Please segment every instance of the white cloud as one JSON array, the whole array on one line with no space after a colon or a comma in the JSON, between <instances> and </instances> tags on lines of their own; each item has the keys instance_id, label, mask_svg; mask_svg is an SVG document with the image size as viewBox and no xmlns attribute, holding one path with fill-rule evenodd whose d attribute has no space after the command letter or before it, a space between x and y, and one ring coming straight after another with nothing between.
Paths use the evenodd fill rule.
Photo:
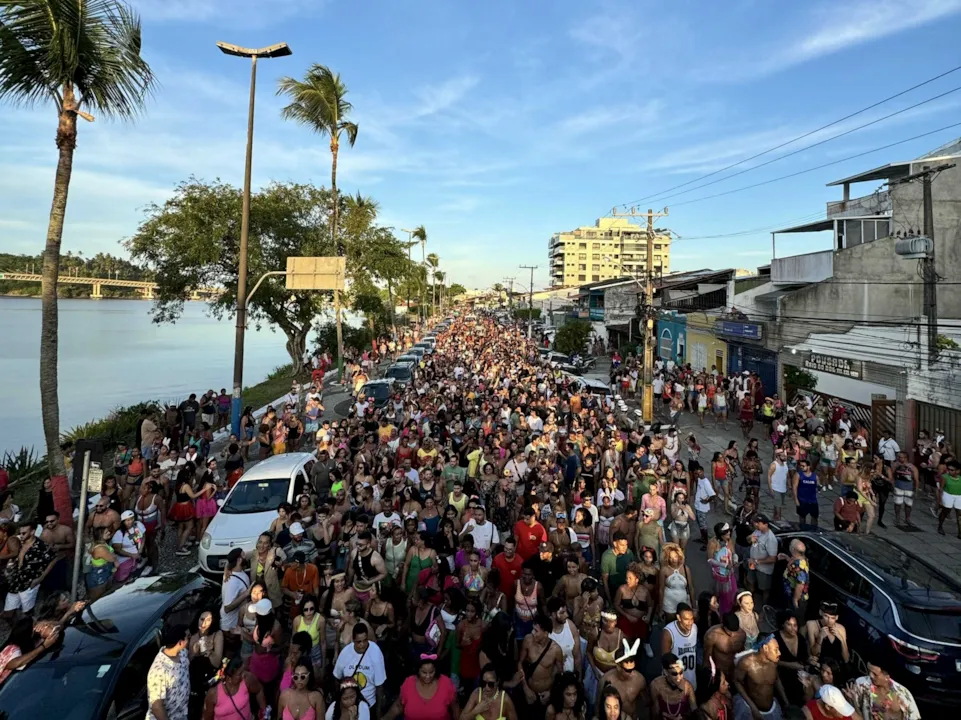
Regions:
<instances>
[{"instance_id":1,"label":"white cloud","mask_svg":"<svg viewBox=\"0 0 961 720\"><path fill-rule=\"evenodd\" d=\"M860 45L904 32L961 12L961 0L849 0L842 2L831 1L815 5L808 20L800 19L788 26L806 28L791 37L783 37L772 43L748 43L743 46L762 53L742 57L733 63L721 62L701 71L706 78L718 81L738 81L751 80L767 76L806 62Z\"/></svg>"},{"instance_id":2,"label":"white cloud","mask_svg":"<svg viewBox=\"0 0 961 720\"><path fill-rule=\"evenodd\" d=\"M415 92L419 102L414 107L413 119L421 119L442 113L458 104L479 82L479 78L473 75L463 75L446 80L440 84L425 86Z\"/></svg>"}]
</instances>

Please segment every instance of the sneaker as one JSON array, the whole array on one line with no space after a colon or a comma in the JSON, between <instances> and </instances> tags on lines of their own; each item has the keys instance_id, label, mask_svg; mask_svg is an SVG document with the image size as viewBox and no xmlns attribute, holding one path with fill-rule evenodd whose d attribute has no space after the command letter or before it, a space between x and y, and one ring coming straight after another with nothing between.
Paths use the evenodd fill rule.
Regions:
<instances>
[{"instance_id":1,"label":"sneaker","mask_svg":"<svg viewBox=\"0 0 961 720\"><path fill-rule=\"evenodd\" d=\"M829 484L827 487L827 490L832 491L833 489L833 484Z\"/></svg>"},{"instance_id":2,"label":"sneaker","mask_svg":"<svg viewBox=\"0 0 961 720\"><path fill-rule=\"evenodd\" d=\"M654 656L653 650L649 643L645 643L644 648L646 654L648 658L653 658Z\"/></svg>"},{"instance_id":3,"label":"sneaker","mask_svg":"<svg viewBox=\"0 0 961 720\"><path fill-rule=\"evenodd\" d=\"M153 567L150 565L146 565L141 572L141 576L144 577L149 577L153 572Z\"/></svg>"}]
</instances>

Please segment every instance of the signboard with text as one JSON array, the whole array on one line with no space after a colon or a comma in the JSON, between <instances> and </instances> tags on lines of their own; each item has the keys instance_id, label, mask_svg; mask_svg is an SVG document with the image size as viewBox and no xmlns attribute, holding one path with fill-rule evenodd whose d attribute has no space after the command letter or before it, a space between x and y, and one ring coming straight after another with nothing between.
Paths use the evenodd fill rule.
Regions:
<instances>
[{"instance_id":1,"label":"signboard with text","mask_svg":"<svg viewBox=\"0 0 961 720\"><path fill-rule=\"evenodd\" d=\"M809 358L804 360L803 368L856 379L860 379L863 374L863 365L862 361L848 359L839 357L829 356L812 353Z\"/></svg>"},{"instance_id":2,"label":"signboard with text","mask_svg":"<svg viewBox=\"0 0 961 720\"><path fill-rule=\"evenodd\" d=\"M762 325L755 323L751 323L731 321L719 321L715 321L715 330L716 334L758 341L762 339Z\"/></svg>"}]
</instances>

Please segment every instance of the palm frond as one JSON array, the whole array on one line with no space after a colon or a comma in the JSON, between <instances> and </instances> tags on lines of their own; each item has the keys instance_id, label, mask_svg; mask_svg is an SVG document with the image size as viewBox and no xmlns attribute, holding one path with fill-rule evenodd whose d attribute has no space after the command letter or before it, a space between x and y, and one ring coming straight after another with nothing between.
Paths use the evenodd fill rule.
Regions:
<instances>
[{"instance_id":1,"label":"palm frond","mask_svg":"<svg viewBox=\"0 0 961 720\"><path fill-rule=\"evenodd\" d=\"M150 67L141 56L142 36L139 17L122 0L0 0L0 95L17 103L30 104L51 97L60 105L62 88L71 87L79 105L107 116L128 118L138 114L155 83Z\"/></svg>"},{"instance_id":2,"label":"palm frond","mask_svg":"<svg viewBox=\"0 0 961 720\"><path fill-rule=\"evenodd\" d=\"M338 137L345 132L350 145L354 145L358 131L358 125L346 119L352 109L351 103L346 100L347 89L340 76L325 66L316 64L309 68L303 80L299 80L289 77L282 78L278 84L277 94L287 96L291 101L282 111L282 117L299 123L323 136Z\"/></svg>"},{"instance_id":3,"label":"palm frond","mask_svg":"<svg viewBox=\"0 0 961 720\"><path fill-rule=\"evenodd\" d=\"M357 123L351 122L346 122L341 124L340 129L347 134L348 141L350 146L354 146L358 133L358 127Z\"/></svg>"},{"instance_id":4,"label":"palm frond","mask_svg":"<svg viewBox=\"0 0 961 720\"><path fill-rule=\"evenodd\" d=\"M420 224L412 233L410 238L415 239L419 242L426 242L427 238L427 232L424 226Z\"/></svg>"}]
</instances>

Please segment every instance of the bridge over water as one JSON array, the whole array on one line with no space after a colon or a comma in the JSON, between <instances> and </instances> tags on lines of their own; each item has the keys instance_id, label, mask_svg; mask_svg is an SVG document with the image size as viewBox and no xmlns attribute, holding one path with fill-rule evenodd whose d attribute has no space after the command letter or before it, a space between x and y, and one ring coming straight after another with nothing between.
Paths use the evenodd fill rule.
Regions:
<instances>
[{"instance_id":1,"label":"bridge over water","mask_svg":"<svg viewBox=\"0 0 961 720\"><path fill-rule=\"evenodd\" d=\"M102 291L102 287L119 287L136 289L144 299L153 299L159 286L155 282L122 279L61 275L57 283L87 285L92 287L90 298L99 299L104 297ZM0 280L18 282L42 282L42 275L33 273L0 271ZM218 295L222 292L215 288L200 288L191 291L190 300L199 300Z\"/></svg>"}]
</instances>

